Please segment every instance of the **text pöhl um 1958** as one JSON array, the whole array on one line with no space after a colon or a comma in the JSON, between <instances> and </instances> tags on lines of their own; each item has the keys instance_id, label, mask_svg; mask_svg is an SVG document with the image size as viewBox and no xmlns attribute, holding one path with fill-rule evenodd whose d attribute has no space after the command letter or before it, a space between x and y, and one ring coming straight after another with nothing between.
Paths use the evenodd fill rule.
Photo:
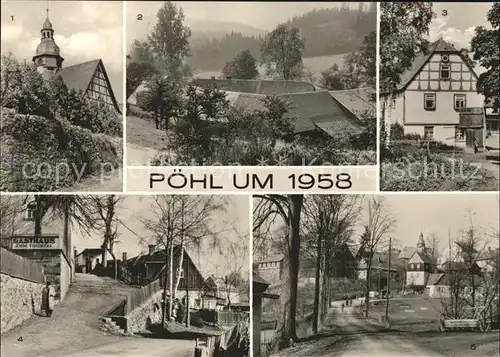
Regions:
<instances>
[{"instance_id":1,"label":"text p\u00f6hl um 1958","mask_svg":"<svg viewBox=\"0 0 500 357\"><path fill-rule=\"evenodd\" d=\"M277 180L272 173L236 173L230 175L230 180L222 180L218 175L203 173L201 174L183 173L181 169L174 169L173 174L155 173L150 173L149 178L149 188L152 189L166 184L169 189L178 190L266 190L270 191L274 189ZM300 174L291 174L287 176L286 190L313 190L318 191L329 190L346 190L351 189L353 184L351 175L347 173L323 173L315 174L304 173ZM281 189L283 184L279 184Z\"/></svg>"}]
</instances>

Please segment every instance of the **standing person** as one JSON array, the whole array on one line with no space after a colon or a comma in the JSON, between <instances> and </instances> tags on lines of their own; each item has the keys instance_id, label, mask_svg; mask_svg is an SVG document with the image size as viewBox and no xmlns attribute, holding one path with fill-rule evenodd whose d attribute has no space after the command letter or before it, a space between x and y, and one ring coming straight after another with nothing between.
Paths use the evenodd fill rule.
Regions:
<instances>
[{"instance_id":1,"label":"standing person","mask_svg":"<svg viewBox=\"0 0 500 357\"><path fill-rule=\"evenodd\" d=\"M46 281L46 286L43 290L42 295L42 309L44 310L47 317L51 317L53 311L55 299L55 290L50 281Z\"/></svg>"}]
</instances>

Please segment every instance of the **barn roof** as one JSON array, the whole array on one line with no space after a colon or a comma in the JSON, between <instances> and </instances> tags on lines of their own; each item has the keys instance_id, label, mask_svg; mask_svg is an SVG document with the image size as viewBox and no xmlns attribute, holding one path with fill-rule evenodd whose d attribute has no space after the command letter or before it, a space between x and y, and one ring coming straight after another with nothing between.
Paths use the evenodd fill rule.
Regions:
<instances>
[{"instance_id":1,"label":"barn roof","mask_svg":"<svg viewBox=\"0 0 500 357\"><path fill-rule=\"evenodd\" d=\"M370 87L365 87L363 88L351 89L347 90L329 91L330 95L347 110L357 117L367 111L376 110L376 102L373 100L376 93L375 89Z\"/></svg>"},{"instance_id":2,"label":"barn roof","mask_svg":"<svg viewBox=\"0 0 500 357\"><path fill-rule=\"evenodd\" d=\"M226 91L245 93L264 94L283 94L303 92L313 91L315 90L314 86L306 82L302 81L278 80L253 80L231 79L203 79L199 78L194 81L202 87L207 87L214 84L218 89Z\"/></svg>"},{"instance_id":3,"label":"barn roof","mask_svg":"<svg viewBox=\"0 0 500 357\"><path fill-rule=\"evenodd\" d=\"M338 133L341 126L351 132L357 132L361 130L361 125L355 116L343 108L328 91L316 91L309 92L282 94L276 96L290 104L289 110L286 116L294 118L294 132L298 133L311 131L318 128L330 134L333 132ZM262 110L265 108L263 103L264 95L232 92L228 92L227 97L232 106L238 109L248 111Z\"/></svg>"}]
</instances>

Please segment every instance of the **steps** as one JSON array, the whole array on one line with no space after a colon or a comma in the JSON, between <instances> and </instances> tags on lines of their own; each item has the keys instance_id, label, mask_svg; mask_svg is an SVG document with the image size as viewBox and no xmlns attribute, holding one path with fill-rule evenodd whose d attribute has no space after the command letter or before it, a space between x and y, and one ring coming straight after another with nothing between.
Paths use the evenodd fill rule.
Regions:
<instances>
[{"instance_id":1,"label":"steps","mask_svg":"<svg viewBox=\"0 0 500 357\"><path fill-rule=\"evenodd\" d=\"M129 332L126 332L124 327L118 325L111 317L102 317L98 320L101 322L101 330L108 333L113 335L124 336L133 336L133 333Z\"/></svg>"}]
</instances>

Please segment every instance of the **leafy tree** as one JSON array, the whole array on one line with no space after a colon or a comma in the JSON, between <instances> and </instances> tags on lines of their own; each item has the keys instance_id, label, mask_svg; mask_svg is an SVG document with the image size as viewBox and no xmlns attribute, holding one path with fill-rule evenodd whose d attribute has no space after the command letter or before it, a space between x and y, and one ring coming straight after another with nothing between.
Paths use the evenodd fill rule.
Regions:
<instances>
[{"instance_id":1,"label":"leafy tree","mask_svg":"<svg viewBox=\"0 0 500 357\"><path fill-rule=\"evenodd\" d=\"M180 71L185 57L189 55L189 38L191 34L190 28L184 25L185 16L182 8L177 8L175 4L167 0L157 14L157 22L152 32L148 38L149 43L160 64L172 77L176 78L180 76Z\"/></svg>"},{"instance_id":2,"label":"leafy tree","mask_svg":"<svg viewBox=\"0 0 500 357\"><path fill-rule=\"evenodd\" d=\"M256 59L252 55L249 50L245 50L236 55L232 61L226 63L224 67L222 72L226 77L230 77L240 79L251 79L255 78L258 74Z\"/></svg>"},{"instance_id":3,"label":"leafy tree","mask_svg":"<svg viewBox=\"0 0 500 357\"><path fill-rule=\"evenodd\" d=\"M181 97L181 88L178 82L160 74L155 74L145 83L146 89L138 98L138 106L142 109L153 113L156 129L163 129L168 130L171 119L177 114L180 109L182 100Z\"/></svg>"},{"instance_id":4,"label":"leafy tree","mask_svg":"<svg viewBox=\"0 0 500 357\"><path fill-rule=\"evenodd\" d=\"M334 64L333 66L326 70L321 72L321 86L326 89L331 90L341 90L345 89L342 79L342 73L339 68L338 64Z\"/></svg>"},{"instance_id":5,"label":"leafy tree","mask_svg":"<svg viewBox=\"0 0 500 357\"><path fill-rule=\"evenodd\" d=\"M284 24L280 24L270 33L266 37L261 49L261 61L265 66L268 75L277 75L284 80L291 80L301 78L303 67L302 58L304 50L304 41L300 36L298 28L289 28Z\"/></svg>"},{"instance_id":6,"label":"leafy tree","mask_svg":"<svg viewBox=\"0 0 500 357\"><path fill-rule=\"evenodd\" d=\"M499 43L500 33L500 3L495 2L487 14L487 20L492 24L492 29L487 29L482 26L476 27L475 31L475 35L471 41L471 50L474 54L473 59L478 61L481 66L487 69L487 71L479 75L479 79L477 85L478 93L482 94L488 99L493 99L494 108L500 108L500 63L499 59L500 47Z\"/></svg>"},{"instance_id":7,"label":"leafy tree","mask_svg":"<svg viewBox=\"0 0 500 357\"><path fill-rule=\"evenodd\" d=\"M18 114L29 114L50 117L49 100L48 89L43 77L37 70L35 66L25 61L21 62L16 59L11 53L1 57L1 86L0 95L1 105L8 108L15 109Z\"/></svg>"},{"instance_id":8,"label":"leafy tree","mask_svg":"<svg viewBox=\"0 0 500 357\"><path fill-rule=\"evenodd\" d=\"M136 62L140 63L144 62L148 63L155 64L157 60L154 53L151 45L149 41L144 41L134 40L130 48L129 54L127 56L127 60L131 62Z\"/></svg>"},{"instance_id":9,"label":"leafy tree","mask_svg":"<svg viewBox=\"0 0 500 357\"><path fill-rule=\"evenodd\" d=\"M380 86L381 92L392 92L401 81L401 75L411 66L418 51L425 51L429 41L424 39L424 35L428 34L429 28L432 20L435 16L432 6L432 2L428 1L426 2L382 2L380 5L380 60L379 64Z\"/></svg>"},{"instance_id":10,"label":"leafy tree","mask_svg":"<svg viewBox=\"0 0 500 357\"><path fill-rule=\"evenodd\" d=\"M214 87L209 87L202 89L191 83L187 87L185 91L181 107L177 114L177 123L174 129L174 137L172 144L180 152L187 154L192 158L198 158L204 160L211 158L215 152L215 148L216 134L213 129L216 124L226 117L229 109L229 102L227 101L225 92L219 90Z\"/></svg>"},{"instance_id":11,"label":"leafy tree","mask_svg":"<svg viewBox=\"0 0 500 357\"><path fill-rule=\"evenodd\" d=\"M149 62L131 62L127 63L126 74L126 97L128 98L139 86L143 81L148 79L151 76L155 74L156 70L153 64Z\"/></svg>"}]
</instances>

